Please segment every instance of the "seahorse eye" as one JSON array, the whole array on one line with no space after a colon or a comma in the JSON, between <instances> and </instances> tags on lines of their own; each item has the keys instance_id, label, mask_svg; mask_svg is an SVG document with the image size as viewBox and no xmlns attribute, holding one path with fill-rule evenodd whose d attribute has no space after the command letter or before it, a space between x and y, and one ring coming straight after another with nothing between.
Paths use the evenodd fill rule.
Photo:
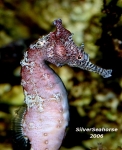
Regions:
<instances>
[{"instance_id":1,"label":"seahorse eye","mask_svg":"<svg viewBox=\"0 0 122 150\"><path fill-rule=\"evenodd\" d=\"M78 59L81 59L83 57L79 56L78 55Z\"/></svg>"}]
</instances>

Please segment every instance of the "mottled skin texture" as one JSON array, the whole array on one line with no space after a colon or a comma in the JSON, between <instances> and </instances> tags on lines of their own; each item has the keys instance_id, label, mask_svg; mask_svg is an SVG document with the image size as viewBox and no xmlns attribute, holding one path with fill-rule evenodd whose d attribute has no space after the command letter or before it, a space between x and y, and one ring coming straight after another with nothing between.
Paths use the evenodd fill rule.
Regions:
<instances>
[{"instance_id":1,"label":"mottled skin texture","mask_svg":"<svg viewBox=\"0 0 122 150\"><path fill-rule=\"evenodd\" d=\"M26 65L22 67L22 84L24 89L25 97L25 102L27 105L27 112L24 119L23 126L23 131L24 135L28 137L31 142L32 148L35 150L57 150L60 146L65 133L65 129L68 124L68 120L69 116L68 111L67 94L63 84L61 80L59 78L45 63L43 59L44 57L42 52L38 49L33 50L29 49L27 53L27 59L28 59L27 63L31 64L31 62L34 62L34 65L30 66L26 64Z\"/></svg>"},{"instance_id":2,"label":"mottled skin texture","mask_svg":"<svg viewBox=\"0 0 122 150\"><path fill-rule=\"evenodd\" d=\"M62 26L62 22L60 18L54 21L54 25L56 26L56 31L51 32L47 35L43 37L38 39L34 44L31 44L29 49L25 52L23 60L21 62L22 69L21 71L22 79L21 83L23 87L25 96L25 102L27 105L27 109L23 119L22 128L23 126L23 132L24 136L28 137L31 143L31 150L58 150L62 142L65 132L66 127L68 124L69 114L68 109L67 94L64 85L60 79L49 66L46 65L46 61L54 64L57 66L61 66L67 64L72 67L78 67L87 70L96 72L100 74L105 78L111 76L111 70L106 70L92 64L89 60L88 55L84 51L84 46L79 47L75 45L72 38L72 34Z\"/></svg>"}]
</instances>

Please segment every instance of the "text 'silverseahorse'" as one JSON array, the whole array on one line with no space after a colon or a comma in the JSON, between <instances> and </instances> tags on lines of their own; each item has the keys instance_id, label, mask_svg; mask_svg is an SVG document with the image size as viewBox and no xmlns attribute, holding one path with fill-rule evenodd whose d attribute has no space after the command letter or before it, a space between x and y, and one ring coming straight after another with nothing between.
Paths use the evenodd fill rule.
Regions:
<instances>
[{"instance_id":1,"label":"text 'silverseahorse'","mask_svg":"<svg viewBox=\"0 0 122 150\"><path fill-rule=\"evenodd\" d=\"M105 78L110 77L112 70L103 69L93 64L89 60L89 56L84 51L84 46L83 44L79 47L75 45L74 41L73 41L71 32L66 29L62 26L62 19L58 19L53 22L56 27L56 31L51 32L47 35L40 38L33 44L31 44L28 50L24 53L24 57L21 63L22 68L21 71L22 81L21 79L21 84L24 90L25 100L26 107L19 108L17 115L14 120L14 139L20 149L27 149L28 145L28 142L30 142L30 150L58 150L62 142L65 132L66 127L68 124L69 116L67 96L67 93L63 84L61 80L55 73L46 63L46 61L56 65L57 66L62 66L66 64L72 67L77 67L86 70L95 72L101 75Z\"/></svg>"}]
</instances>

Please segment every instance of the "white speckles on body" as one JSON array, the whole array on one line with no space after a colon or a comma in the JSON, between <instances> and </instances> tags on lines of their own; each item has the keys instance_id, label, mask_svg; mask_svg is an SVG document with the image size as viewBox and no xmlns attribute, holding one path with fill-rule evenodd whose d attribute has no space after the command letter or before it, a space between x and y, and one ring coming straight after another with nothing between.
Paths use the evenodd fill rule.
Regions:
<instances>
[{"instance_id":1,"label":"white speckles on body","mask_svg":"<svg viewBox=\"0 0 122 150\"><path fill-rule=\"evenodd\" d=\"M24 92L25 98L25 102L27 105L28 109L34 106L35 105L39 106L38 107L38 109L41 113L43 110L43 105L44 99L37 95L29 95L25 89Z\"/></svg>"},{"instance_id":2,"label":"white speckles on body","mask_svg":"<svg viewBox=\"0 0 122 150\"><path fill-rule=\"evenodd\" d=\"M47 86L47 90L49 90L53 88L54 86L54 84L53 83L49 83Z\"/></svg>"},{"instance_id":3,"label":"white speckles on body","mask_svg":"<svg viewBox=\"0 0 122 150\"><path fill-rule=\"evenodd\" d=\"M34 67L35 63L34 62L30 62L28 66L27 64L26 67L30 72L32 75Z\"/></svg>"},{"instance_id":4,"label":"white speckles on body","mask_svg":"<svg viewBox=\"0 0 122 150\"><path fill-rule=\"evenodd\" d=\"M43 79L48 80L49 80L50 76L49 74L45 73L42 75Z\"/></svg>"},{"instance_id":5,"label":"white speckles on body","mask_svg":"<svg viewBox=\"0 0 122 150\"><path fill-rule=\"evenodd\" d=\"M24 57L21 61L20 63L22 67L24 66L29 70L32 75L33 72L35 63L33 62L29 62L28 56L28 52L26 52L28 51L24 52Z\"/></svg>"},{"instance_id":6,"label":"white speckles on body","mask_svg":"<svg viewBox=\"0 0 122 150\"><path fill-rule=\"evenodd\" d=\"M38 49L39 50L33 49L25 53L24 58L21 62L22 68L22 80L21 84L24 88L25 102L27 105L27 113L26 113L23 125L25 136L27 136L29 139L31 143L33 149L36 150L40 147L44 150L58 149L59 148L64 135L65 129L68 123L68 118L69 116L68 111L67 94L63 84L62 83L59 77L44 63L43 58L42 52ZM41 46L43 46L42 43L37 43ZM33 66L31 62L35 62L33 64ZM41 146L36 146L39 145Z\"/></svg>"},{"instance_id":7,"label":"white speckles on body","mask_svg":"<svg viewBox=\"0 0 122 150\"><path fill-rule=\"evenodd\" d=\"M20 63L22 67L28 65L29 65L28 62L28 52L26 52L28 51L24 52L24 57L22 61Z\"/></svg>"},{"instance_id":8,"label":"white speckles on body","mask_svg":"<svg viewBox=\"0 0 122 150\"><path fill-rule=\"evenodd\" d=\"M36 43L30 45L30 49L34 49L32 50L37 49L41 49L41 48L46 46L48 44L47 40L49 35L45 35L47 36L42 36L41 39L40 37Z\"/></svg>"},{"instance_id":9,"label":"white speckles on body","mask_svg":"<svg viewBox=\"0 0 122 150\"><path fill-rule=\"evenodd\" d=\"M30 126L27 128L31 129L34 129L35 128L35 124L31 122L30 122L28 126Z\"/></svg>"},{"instance_id":10,"label":"white speckles on body","mask_svg":"<svg viewBox=\"0 0 122 150\"><path fill-rule=\"evenodd\" d=\"M54 51L53 53L54 46L50 46L47 50L47 56L48 58L52 58L54 55Z\"/></svg>"},{"instance_id":11,"label":"white speckles on body","mask_svg":"<svg viewBox=\"0 0 122 150\"><path fill-rule=\"evenodd\" d=\"M24 86L28 83L23 79L21 81L21 85Z\"/></svg>"},{"instance_id":12,"label":"white speckles on body","mask_svg":"<svg viewBox=\"0 0 122 150\"><path fill-rule=\"evenodd\" d=\"M62 93L56 92L58 93L53 93L52 98L49 99L52 100L61 101L61 97L62 99L61 94Z\"/></svg>"}]
</instances>

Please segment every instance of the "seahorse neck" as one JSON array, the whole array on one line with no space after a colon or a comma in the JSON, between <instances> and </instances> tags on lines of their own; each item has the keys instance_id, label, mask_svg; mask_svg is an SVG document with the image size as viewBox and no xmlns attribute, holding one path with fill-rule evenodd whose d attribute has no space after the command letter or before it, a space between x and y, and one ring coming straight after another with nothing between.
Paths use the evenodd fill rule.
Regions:
<instances>
[{"instance_id":1,"label":"seahorse neck","mask_svg":"<svg viewBox=\"0 0 122 150\"><path fill-rule=\"evenodd\" d=\"M34 102L33 99L37 99L36 98L43 101L43 100L48 99L48 100L53 98L55 94L56 95L66 95L65 89L61 80L60 79L54 72L45 62L45 58L43 54L42 54L40 50L33 50L29 49L24 55L24 59L21 61L22 69L21 71L22 79L21 83L23 87L25 96L25 102L29 107L33 107L30 105L34 105L32 103Z\"/></svg>"}]
</instances>

